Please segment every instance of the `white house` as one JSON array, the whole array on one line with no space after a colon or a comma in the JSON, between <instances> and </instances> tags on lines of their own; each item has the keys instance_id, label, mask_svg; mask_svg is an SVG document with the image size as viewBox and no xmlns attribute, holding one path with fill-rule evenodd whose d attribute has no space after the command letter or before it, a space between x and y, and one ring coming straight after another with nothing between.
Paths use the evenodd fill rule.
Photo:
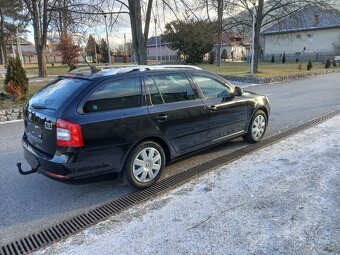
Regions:
<instances>
[{"instance_id":1,"label":"white house","mask_svg":"<svg viewBox=\"0 0 340 255\"><path fill-rule=\"evenodd\" d=\"M309 59L313 61L323 61L328 58L333 59L335 55L339 55L340 53L336 51L335 44L340 43L340 11L335 9L325 9L314 6L309 6L289 16L261 33L263 38L262 42L262 46L265 60L269 60L274 53L276 60L285 53L288 61L295 61L297 58L300 61L305 61Z\"/></svg>"},{"instance_id":2,"label":"white house","mask_svg":"<svg viewBox=\"0 0 340 255\"><path fill-rule=\"evenodd\" d=\"M226 50L227 55L226 59L232 61L236 60L240 60L250 54L250 44L249 40L232 32L223 32L221 36L222 41L221 52L221 56L224 50ZM217 38L215 38L214 41L214 48L215 54L217 51L218 44L217 42Z\"/></svg>"},{"instance_id":3,"label":"white house","mask_svg":"<svg viewBox=\"0 0 340 255\"><path fill-rule=\"evenodd\" d=\"M160 36L154 37L156 36L149 38L147 42L147 55L148 59L153 60L155 60L157 57L159 61L164 61L175 60L178 58L177 53L177 51L175 51L169 48L169 43L163 40L162 41Z\"/></svg>"}]
</instances>

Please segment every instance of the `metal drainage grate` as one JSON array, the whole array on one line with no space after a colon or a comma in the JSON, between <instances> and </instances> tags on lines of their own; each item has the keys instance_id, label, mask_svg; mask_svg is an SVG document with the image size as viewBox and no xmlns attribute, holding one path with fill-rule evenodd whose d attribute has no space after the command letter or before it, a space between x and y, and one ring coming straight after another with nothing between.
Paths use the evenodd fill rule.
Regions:
<instances>
[{"instance_id":1,"label":"metal drainage grate","mask_svg":"<svg viewBox=\"0 0 340 255\"><path fill-rule=\"evenodd\" d=\"M97 207L89 211L61 222L49 228L44 229L36 233L30 234L25 237L9 243L2 246L0 250L0 255L12 255L27 254L49 245L54 242L59 241L86 228L126 209L162 193L163 192L180 185L190 179L208 171L220 165L230 163L244 156L249 153L268 146L302 130L309 128L335 116L340 113L340 109L331 112L306 122L293 128L265 139L259 143L250 145L235 151L227 155L222 156L172 176L161 181L149 188L135 192L123 197Z\"/></svg>"}]
</instances>

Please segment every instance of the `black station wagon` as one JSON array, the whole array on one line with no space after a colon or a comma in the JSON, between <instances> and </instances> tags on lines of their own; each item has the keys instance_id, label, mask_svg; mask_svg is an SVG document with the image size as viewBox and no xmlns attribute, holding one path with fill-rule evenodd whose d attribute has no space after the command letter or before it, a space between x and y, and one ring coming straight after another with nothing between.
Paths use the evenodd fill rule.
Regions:
<instances>
[{"instance_id":1,"label":"black station wagon","mask_svg":"<svg viewBox=\"0 0 340 255\"><path fill-rule=\"evenodd\" d=\"M270 109L267 97L244 91L218 76L192 66L167 66L130 66L106 69L93 73L62 76L36 93L28 102L24 108L24 122L25 128L22 140L25 158L32 168L30 171L24 172L18 162L19 173L26 174L37 172L52 178L62 180L86 178L111 173L121 173L128 184L138 188L148 187L158 180L166 164L179 156L240 136L252 143L260 141L266 131Z\"/></svg>"}]
</instances>

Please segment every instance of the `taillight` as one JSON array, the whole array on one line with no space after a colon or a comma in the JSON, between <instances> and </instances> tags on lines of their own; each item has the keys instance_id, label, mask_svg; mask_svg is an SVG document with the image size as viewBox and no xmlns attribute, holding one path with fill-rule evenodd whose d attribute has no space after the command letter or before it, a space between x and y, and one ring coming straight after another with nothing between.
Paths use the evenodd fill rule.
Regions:
<instances>
[{"instance_id":1,"label":"taillight","mask_svg":"<svg viewBox=\"0 0 340 255\"><path fill-rule=\"evenodd\" d=\"M56 125L57 145L63 147L83 147L84 144L80 125L62 119L58 119Z\"/></svg>"}]
</instances>

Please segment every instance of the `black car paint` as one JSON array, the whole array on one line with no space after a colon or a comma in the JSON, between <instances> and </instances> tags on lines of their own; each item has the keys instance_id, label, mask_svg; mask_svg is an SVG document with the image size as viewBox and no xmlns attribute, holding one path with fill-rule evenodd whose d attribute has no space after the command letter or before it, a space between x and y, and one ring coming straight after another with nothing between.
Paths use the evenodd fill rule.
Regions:
<instances>
[{"instance_id":1,"label":"black car paint","mask_svg":"<svg viewBox=\"0 0 340 255\"><path fill-rule=\"evenodd\" d=\"M204 99L200 90L191 77L191 71L187 70L158 71L138 72L97 78L84 88L78 90L61 108L52 113L50 109L33 109L27 104L24 109L25 132L22 140L25 158L33 168L38 167L38 172L44 174L49 172L65 178L76 179L89 177L109 173L121 173L125 160L132 148L142 141L149 139L154 140L161 144L165 151L168 162L184 154L210 146L246 133L252 115L259 109L264 110L269 117L270 109L266 97L247 92L242 95L228 98ZM142 106L133 108L91 113L82 113L82 108L88 97L97 87L110 81L136 76L141 78L142 86ZM196 100L179 102L157 105L151 105L143 79L146 75L169 73L168 72L186 74L197 97ZM56 146L55 139L51 138L55 133L55 123L58 117L77 123L81 126L85 146L81 148L61 148ZM43 145L36 138L27 137L29 125L33 125L37 129L41 128L44 136L50 136L51 144ZM206 75L225 83L229 86L227 81L215 75L202 71ZM52 130L45 130L43 123L47 121L51 122Z\"/></svg>"}]
</instances>

